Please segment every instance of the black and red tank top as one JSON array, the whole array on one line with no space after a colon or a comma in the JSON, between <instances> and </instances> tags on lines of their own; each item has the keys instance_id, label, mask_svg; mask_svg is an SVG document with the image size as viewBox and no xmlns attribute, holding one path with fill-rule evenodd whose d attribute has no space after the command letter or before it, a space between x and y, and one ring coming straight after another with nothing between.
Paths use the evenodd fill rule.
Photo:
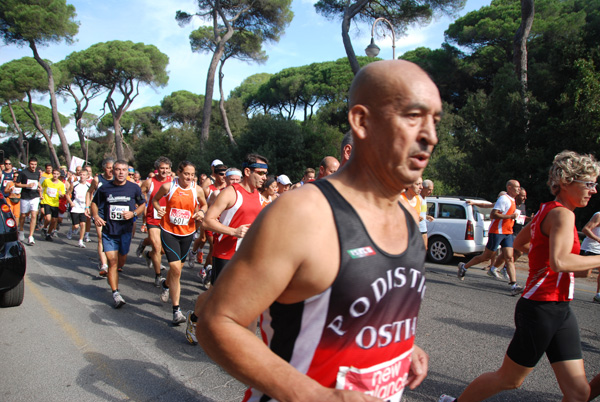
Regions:
<instances>
[{"instance_id":1,"label":"black and red tank top","mask_svg":"<svg viewBox=\"0 0 600 402\"><path fill-rule=\"evenodd\" d=\"M390 255L379 248L370 237L362 221L354 209L327 180L313 182L323 193L332 209L339 240L339 245L340 261L339 271L331 287L320 294L295 304L274 303L261 316L261 332L263 339L270 349L300 371L327 387L358 390L389 401L400 401L410 364L419 309L426 289L424 271L425 249L422 237L414 220L408 211L398 203L406 218L406 228L398 228L408 232L408 247L402 254ZM248 389L244 401L272 401L270 397L255 389Z\"/></svg>"}]
</instances>

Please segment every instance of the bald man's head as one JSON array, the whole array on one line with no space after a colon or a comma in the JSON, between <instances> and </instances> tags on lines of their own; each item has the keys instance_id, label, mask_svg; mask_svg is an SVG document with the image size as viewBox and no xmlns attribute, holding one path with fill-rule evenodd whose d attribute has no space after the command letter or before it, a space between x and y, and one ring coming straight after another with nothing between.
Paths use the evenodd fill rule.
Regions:
<instances>
[{"instance_id":1,"label":"bald man's head","mask_svg":"<svg viewBox=\"0 0 600 402\"><path fill-rule=\"evenodd\" d=\"M357 162L362 168L372 171L375 176L384 171L388 173L386 186L393 189L406 188L419 178L427 164L434 146L437 142L436 126L441 118L442 106L439 90L427 74L416 64L402 60L377 61L363 67L355 77L350 89L350 107L348 118L354 137L353 154L360 158Z\"/></svg>"},{"instance_id":2,"label":"bald man's head","mask_svg":"<svg viewBox=\"0 0 600 402\"><path fill-rule=\"evenodd\" d=\"M327 156L321 161L319 169L319 174L318 178L322 178L330 175L336 172L340 165L339 161L335 157L331 156Z\"/></svg>"}]
</instances>

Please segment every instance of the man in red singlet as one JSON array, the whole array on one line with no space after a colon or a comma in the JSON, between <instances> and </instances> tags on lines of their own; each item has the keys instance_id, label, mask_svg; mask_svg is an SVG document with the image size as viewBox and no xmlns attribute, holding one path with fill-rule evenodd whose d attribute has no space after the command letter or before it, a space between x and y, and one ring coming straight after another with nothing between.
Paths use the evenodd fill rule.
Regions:
<instances>
[{"instance_id":1,"label":"man in red singlet","mask_svg":"<svg viewBox=\"0 0 600 402\"><path fill-rule=\"evenodd\" d=\"M202 226L205 230L214 232L214 242L213 261L210 282L214 284L225 266L232 257L240 245L247 231L262 209L259 190L266 179L268 168L268 161L265 157L255 154L248 154L242 166L242 180L238 183L233 183L221 191L214 202L208 209ZM188 312L186 337L191 344L197 343L195 335L195 324L197 320L196 314L203 299L201 294L196 303L195 312Z\"/></svg>"},{"instance_id":2,"label":"man in red singlet","mask_svg":"<svg viewBox=\"0 0 600 402\"><path fill-rule=\"evenodd\" d=\"M146 224L148 236L142 240L136 250L137 257L144 257L149 268L154 268L155 278L154 285L159 288L161 281L161 261L162 249L160 235L160 217L151 202L154 196L165 182L171 182L171 172L172 162L168 158L161 156L155 161L154 166L158 173L154 177L146 179L142 184L141 189L147 200ZM166 204L166 199L160 199L159 204L163 209ZM143 251L147 245L151 245L152 249L150 252Z\"/></svg>"},{"instance_id":3,"label":"man in red singlet","mask_svg":"<svg viewBox=\"0 0 600 402\"><path fill-rule=\"evenodd\" d=\"M427 375L428 357L414 342L418 312L425 290L424 262L425 249L416 221L418 217L399 194L422 175L437 141L436 126L442 115L442 104L437 87L420 67L403 59L369 63L358 72L350 88L348 119L355 139L351 159L335 174L285 194L261 213L246 235L242 244L196 311L199 316L197 338L209 356L234 376L251 385L245 397L247 401L298 400L315 401L399 401L405 387L415 388ZM259 315L262 340L246 329Z\"/></svg>"}]
</instances>

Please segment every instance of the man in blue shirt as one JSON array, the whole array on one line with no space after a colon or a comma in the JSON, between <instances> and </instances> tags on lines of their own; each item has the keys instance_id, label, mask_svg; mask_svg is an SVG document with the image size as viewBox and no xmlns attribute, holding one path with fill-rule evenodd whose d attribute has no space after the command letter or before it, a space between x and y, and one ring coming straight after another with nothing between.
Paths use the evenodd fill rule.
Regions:
<instances>
[{"instance_id":1,"label":"man in blue shirt","mask_svg":"<svg viewBox=\"0 0 600 402\"><path fill-rule=\"evenodd\" d=\"M119 159L113 166L113 181L109 182L98 189L92 201L91 209L95 224L103 227L102 232L102 245L108 261L108 281L113 293L114 307L119 308L126 303L118 290L118 273L125 264L131 241L134 219L143 213L145 206L140 187L136 184L127 180L128 174L128 162ZM99 204L103 210L103 219L99 213Z\"/></svg>"}]
</instances>

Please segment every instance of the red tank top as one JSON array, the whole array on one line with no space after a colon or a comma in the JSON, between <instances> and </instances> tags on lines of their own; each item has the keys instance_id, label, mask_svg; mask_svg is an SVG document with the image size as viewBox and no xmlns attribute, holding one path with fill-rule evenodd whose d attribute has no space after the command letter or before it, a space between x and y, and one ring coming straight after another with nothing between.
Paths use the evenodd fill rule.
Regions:
<instances>
[{"instance_id":1,"label":"red tank top","mask_svg":"<svg viewBox=\"0 0 600 402\"><path fill-rule=\"evenodd\" d=\"M262 205L260 201L260 194L257 189L251 193L247 191L238 183L234 183L232 186L236 192L236 202L232 207L223 211L219 219L221 223L232 228L236 228L246 224L251 224L262 210ZM214 256L218 258L230 260L241 243L242 239L232 236L221 234L215 237L214 252Z\"/></svg>"},{"instance_id":2,"label":"red tank top","mask_svg":"<svg viewBox=\"0 0 600 402\"><path fill-rule=\"evenodd\" d=\"M153 177L151 179L151 183L148 191L149 197L148 195L147 209L146 224L152 225L159 226L161 219L157 214L152 204L152 200L162 185L163 184L171 181L171 177L168 175L164 181L160 181ZM164 197L159 200L159 204L162 208L166 206L166 197Z\"/></svg>"},{"instance_id":3,"label":"red tank top","mask_svg":"<svg viewBox=\"0 0 600 402\"><path fill-rule=\"evenodd\" d=\"M559 207L563 207L563 205L556 201L541 204L540 209L531 221L531 242L529 256L529 274L523 294L524 298L537 301L567 301L573 299L574 287L574 274L571 272L556 272L551 269L549 265L549 237L543 234L541 230L541 224L549 212L553 209ZM580 245L576 227L573 227L574 239L571 253L575 254L579 254L580 250Z\"/></svg>"},{"instance_id":4,"label":"red tank top","mask_svg":"<svg viewBox=\"0 0 600 402\"><path fill-rule=\"evenodd\" d=\"M196 191L196 184L193 182L190 188L186 189L180 187L176 178L172 183L169 193L165 196L166 200L166 213L162 218L160 222L160 227L165 231L174 235L181 236L185 236L193 234L196 229L195 221L192 217L198 203Z\"/></svg>"}]
</instances>

